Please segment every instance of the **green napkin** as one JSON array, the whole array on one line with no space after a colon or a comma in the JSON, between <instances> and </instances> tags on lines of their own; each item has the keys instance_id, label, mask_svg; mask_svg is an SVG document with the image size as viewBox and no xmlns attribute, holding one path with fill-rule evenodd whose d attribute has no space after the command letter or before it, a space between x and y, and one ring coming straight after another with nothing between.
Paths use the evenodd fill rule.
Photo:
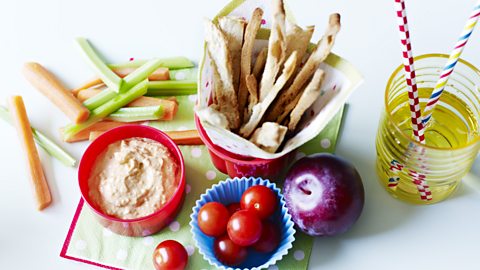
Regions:
<instances>
[{"instance_id":1,"label":"green napkin","mask_svg":"<svg viewBox=\"0 0 480 270\"><path fill-rule=\"evenodd\" d=\"M66 258L89 263L111 269L153 269L152 258L153 251L157 244L166 239L173 239L182 243L190 254L188 269L215 269L202 258L194 244L189 225L191 210L196 201L205 190L214 184L229 177L217 171L211 162L206 146L180 146L185 160L187 181L187 194L182 210L174 222L160 232L151 236L134 238L117 235L102 227L96 220L90 209L85 204L78 212L70 230L61 255ZM330 152L334 151L341 122L343 110L341 110L332 120L322 133L302 147L297 154L297 158L317 152ZM307 269L309 259L313 244L313 239L297 231L294 244L288 255L275 266L269 269ZM193 114L193 109L197 96L178 96L179 108L175 121L154 123L150 125L163 130L173 130L194 129Z\"/></svg>"}]
</instances>

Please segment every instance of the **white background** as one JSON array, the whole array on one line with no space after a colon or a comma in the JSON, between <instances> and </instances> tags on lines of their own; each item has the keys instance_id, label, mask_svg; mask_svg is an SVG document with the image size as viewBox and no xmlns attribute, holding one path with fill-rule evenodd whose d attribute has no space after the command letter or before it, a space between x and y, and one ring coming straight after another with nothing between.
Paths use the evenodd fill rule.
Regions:
<instances>
[{"instance_id":1,"label":"white background","mask_svg":"<svg viewBox=\"0 0 480 270\"><path fill-rule=\"evenodd\" d=\"M392 71L401 61L392 0L287 1L301 25L317 25L316 40L323 30L330 12L341 12L343 28L333 51L349 60L360 69L366 81L350 98L350 107L337 153L354 163L363 178L366 192L366 204L361 218L351 231L339 237L317 239L310 264L310 269L480 269L479 253L480 245L480 169L468 176L466 181L449 200L436 205L422 207L405 204L390 197L379 185L374 171L375 151L374 141L386 82ZM203 29L202 18L214 16L228 1L180 1L140 0L132 1L96 0L70 1L52 0L32 1L20 0L10 1L2 0L0 4L0 103L13 94L23 94L32 124L58 140L58 128L66 124L68 120L42 96L23 80L20 73L21 64L26 61L38 61L57 74L71 88L93 75L81 59L73 42L74 37L87 36L110 62L127 61L129 57L142 58L184 55L198 61L201 53ZM23 157L14 130L0 121L0 269L93 269L93 267L61 259L59 254L79 198L75 169L65 167L41 152L42 162L53 193L54 204L44 212L37 212L25 169ZM414 53L449 52L474 4L473 0L407 1ZM475 65L480 66L480 33L474 33L463 56ZM79 159L87 144L63 145Z\"/></svg>"}]
</instances>

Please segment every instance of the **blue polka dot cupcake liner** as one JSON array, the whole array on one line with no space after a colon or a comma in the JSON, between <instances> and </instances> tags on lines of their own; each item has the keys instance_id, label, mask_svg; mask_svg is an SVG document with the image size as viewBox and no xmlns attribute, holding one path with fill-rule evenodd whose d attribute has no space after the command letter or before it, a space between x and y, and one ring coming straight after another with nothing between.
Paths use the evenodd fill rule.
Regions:
<instances>
[{"instance_id":1,"label":"blue polka dot cupcake liner","mask_svg":"<svg viewBox=\"0 0 480 270\"><path fill-rule=\"evenodd\" d=\"M214 185L204 193L196 203L192 210L190 225L194 241L200 254L213 266L219 269L226 270L244 270L248 269L253 270L266 269L282 259L290 250L295 239L295 233L294 224L291 216L288 212L283 196L279 188L273 183L268 180L253 177L247 178L229 178ZM281 240L277 249L269 253L259 253L249 248L247 259L240 266L232 267L224 264L217 259L213 251L214 237L210 237L202 233L199 228L197 219L200 208L208 202L219 202L225 205L239 202L243 193L249 188L258 185L262 185L268 187L276 194L279 199L279 205L275 213L271 218L273 222L280 225L281 231Z\"/></svg>"}]
</instances>

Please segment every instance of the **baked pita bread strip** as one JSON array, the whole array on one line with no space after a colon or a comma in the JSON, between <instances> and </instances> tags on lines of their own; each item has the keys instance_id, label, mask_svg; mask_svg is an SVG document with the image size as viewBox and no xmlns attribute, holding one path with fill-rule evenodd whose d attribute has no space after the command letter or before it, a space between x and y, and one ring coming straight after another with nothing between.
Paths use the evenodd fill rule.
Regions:
<instances>
[{"instance_id":1,"label":"baked pita bread strip","mask_svg":"<svg viewBox=\"0 0 480 270\"><path fill-rule=\"evenodd\" d=\"M290 113L295 107L299 100L301 95L297 95L289 104L286 105L284 110L274 121L283 125L288 126L288 119L287 119Z\"/></svg>"},{"instance_id":2,"label":"baked pita bread strip","mask_svg":"<svg viewBox=\"0 0 480 270\"><path fill-rule=\"evenodd\" d=\"M305 84L317 69L321 63L325 60L330 53L334 43L335 38L340 29L340 15L336 13L331 15L330 14L329 24L324 35L318 43L316 48L311 54L304 66L301 69L288 89L282 93L280 97L275 102L266 118L267 121L277 121L281 114L288 115L295 105L291 106L288 112L286 106L296 99L301 93Z\"/></svg>"},{"instance_id":3,"label":"baked pita bread strip","mask_svg":"<svg viewBox=\"0 0 480 270\"><path fill-rule=\"evenodd\" d=\"M248 122L241 127L240 133L244 138L248 138L259 124L268 108L272 102L273 102L277 95L284 86L294 72L297 60L297 53L295 52L290 55L290 56L285 63L281 76L277 80L273 87L264 100L254 106L252 110L252 114Z\"/></svg>"},{"instance_id":4,"label":"baked pita bread strip","mask_svg":"<svg viewBox=\"0 0 480 270\"><path fill-rule=\"evenodd\" d=\"M265 122L261 127L256 129L252 136L253 137L249 140L265 151L272 153L275 153L283 141L287 131L286 127L274 122Z\"/></svg>"},{"instance_id":5,"label":"baked pita bread strip","mask_svg":"<svg viewBox=\"0 0 480 270\"><path fill-rule=\"evenodd\" d=\"M250 120L251 112L252 110L254 105L258 103L258 84L257 80L253 74L249 74L246 78L247 90L248 88L249 94L249 102L248 107L244 109L244 119L248 120L249 118Z\"/></svg>"},{"instance_id":6,"label":"baked pita bread strip","mask_svg":"<svg viewBox=\"0 0 480 270\"><path fill-rule=\"evenodd\" d=\"M228 128L234 130L239 128L240 124L239 111L236 92L233 85L232 76L231 56L228 49L228 43L225 36L219 28L208 19L206 22L206 36L207 48L211 59L214 75L215 99L218 105L219 112L224 114L228 121Z\"/></svg>"},{"instance_id":7,"label":"baked pita bread strip","mask_svg":"<svg viewBox=\"0 0 480 270\"><path fill-rule=\"evenodd\" d=\"M237 93L239 88L240 74L240 63L241 59L242 45L244 37L244 33L246 22L240 18L228 17L221 17L218 21L219 26L221 30L225 36L227 40L228 47L232 60L232 75L234 88Z\"/></svg>"},{"instance_id":8,"label":"baked pita bread strip","mask_svg":"<svg viewBox=\"0 0 480 270\"><path fill-rule=\"evenodd\" d=\"M246 108L246 117L244 114L244 121L247 122L251 115L254 104L255 106L258 102L258 83L261 79L262 72L264 68L267 56L268 49L265 46L260 52L257 57L253 68L252 73L253 78L248 78L248 75L247 77L247 90L248 88L250 94L248 98L249 98L248 103L248 108ZM257 85L253 88L252 86L253 80L254 78ZM255 94L253 94L253 90L254 88L255 89ZM250 81L249 83L248 81L249 79Z\"/></svg>"},{"instance_id":9,"label":"baked pita bread strip","mask_svg":"<svg viewBox=\"0 0 480 270\"><path fill-rule=\"evenodd\" d=\"M288 127L289 131L294 131L302 116L307 109L316 101L319 96L321 92L321 87L323 80L325 76L325 72L321 69L317 69L311 81L310 81L301 95L297 104L291 113L289 122Z\"/></svg>"},{"instance_id":10,"label":"baked pita bread strip","mask_svg":"<svg viewBox=\"0 0 480 270\"><path fill-rule=\"evenodd\" d=\"M251 73L252 67L252 51L255 40L258 30L260 27L263 14L263 10L259 8L256 8L253 13L251 19L248 24L245 31L245 36L243 45L241 49L240 76L240 87L238 92L238 96L239 108L241 113L240 117L244 120L243 113L247 102L247 98L249 93L247 85L246 78Z\"/></svg>"},{"instance_id":11,"label":"baked pita bread strip","mask_svg":"<svg viewBox=\"0 0 480 270\"><path fill-rule=\"evenodd\" d=\"M223 90L222 81L220 80L220 76L217 70L217 68L214 62L211 62L212 66L213 76L214 90L215 94L214 99L215 103L210 105L208 108L212 108L216 112L218 112L218 116L215 115L216 119L220 119L219 117L221 116L221 125L218 121L213 125L221 127L228 130L233 129L232 125L230 123L229 119L236 119L241 120L236 116L232 114L235 112L227 103L228 101L228 96L223 95ZM217 98L221 96L221 99Z\"/></svg>"},{"instance_id":12,"label":"baked pita bread strip","mask_svg":"<svg viewBox=\"0 0 480 270\"><path fill-rule=\"evenodd\" d=\"M286 55L290 55L293 51L297 51L297 57L300 61L297 61L297 67L300 65L307 51L307 49L314 31L314 26L308 26L304 29L295 24L293 24L287 32L287 40Z\"/></svg>"},{"instance_id":13,"label":"baked pita bread strip","mask_svg":"<svg viewBox=\"0 0 480 270\"><path fill-rule=\"evenodd\" d=\"M217 98L217 92L222 91L221 88L221 84L218 72L217 72L215 67L214 66L213 60L211 60L210 54L207 49L207 52L205 52L209 55L210 59L210 64L212 69L212 73L213 81L211 93L212 103L212 105L217 105L218 103L216 96Z\"/></svg>"},{"instance_id":14,"label":"baked pita bread strip","mask_svg":"<svg viewBox=\"0 0 480 270\"><path fill-rule=\"evenodd\" d=\"M252 73L259 82L261 80L261 76L265 66L267 57L268 49L269 48L265 47L259 53L255 61L254 67L253 68Z\"/></svg>"},{"instance_id":15,"label":"baked pita bread strip","mask_svg":"<svg viewBox=\"0 0 480 270\"><path fill-rule=\"evenodd\" d=\"M212 104L218 105L218 103L217 96L222 95L223 87L220 76L217 69L216 65L211 56L210 52L207 49L207 53L211 59L210 63L212 70L212 72L213 82L211 94L212 92Z\"/></svg>"},{"instance_id":16,"label":"baked pita bread strip","mask_svg":"<svg viewBox=\"0 0 480 270\"><path fill-rule=\"evenodd\" d=\"M228 122L224 114L221 113L217 110L216 109L217 105L212 105L208 107L197 111L196 110L196 114L200 117L199 118L209 123L214 126L226 129L228 128Z\"/></svg>"},{"instance_id":17,"label":"baked pita bread strip","mask_svg":"<svg viewBox=\"0 0 480 270\"><path fill-rule=\"evenodd\" d=\"M268 53L264 71L260 85L260 101L264 100L268 93L272 88L282 65L286 58L286 45L285 12L283 4L283 0L274 0L273 3L274 7L273 8L274 12L272 26L268 44Z\"/></svg>"}]
</instances>

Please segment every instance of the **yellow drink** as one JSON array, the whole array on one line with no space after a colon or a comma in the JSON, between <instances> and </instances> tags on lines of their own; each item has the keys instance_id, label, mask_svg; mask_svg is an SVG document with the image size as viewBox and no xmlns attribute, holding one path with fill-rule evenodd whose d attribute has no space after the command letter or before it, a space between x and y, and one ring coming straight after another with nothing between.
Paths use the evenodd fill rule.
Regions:
<instances>
[{"instance_id":1,"label":"yellow drink","mask_svg":"<svg viewBox=\"0 0 480 270\"><path fill-rule=\"evenodd\" d=\"M448 86L445 90L425 130L425 146L415 142L412 133L411 117L406 86L401 66L393 73L387 86L385 110L381 118L376 141L377 155L377 163L376 167L380 182L390 194L397 198L413 203L422 204L434 203L445 199L453 192L462 178L469 170L480 148L479 137L479 118L480 102L476 85L480 85L480 73L472 66L466 62L462 61L457 64L456 73L452 75ZM417 82L422 111L441 70L440 68L446 60L445 55L427 55L416 58L415 63L417 70ZM428 187L427 191L420 189L418 183L418 179L425 180ZM425 193L430 196L425 199Z\"/></svg>"}]
</instances>

